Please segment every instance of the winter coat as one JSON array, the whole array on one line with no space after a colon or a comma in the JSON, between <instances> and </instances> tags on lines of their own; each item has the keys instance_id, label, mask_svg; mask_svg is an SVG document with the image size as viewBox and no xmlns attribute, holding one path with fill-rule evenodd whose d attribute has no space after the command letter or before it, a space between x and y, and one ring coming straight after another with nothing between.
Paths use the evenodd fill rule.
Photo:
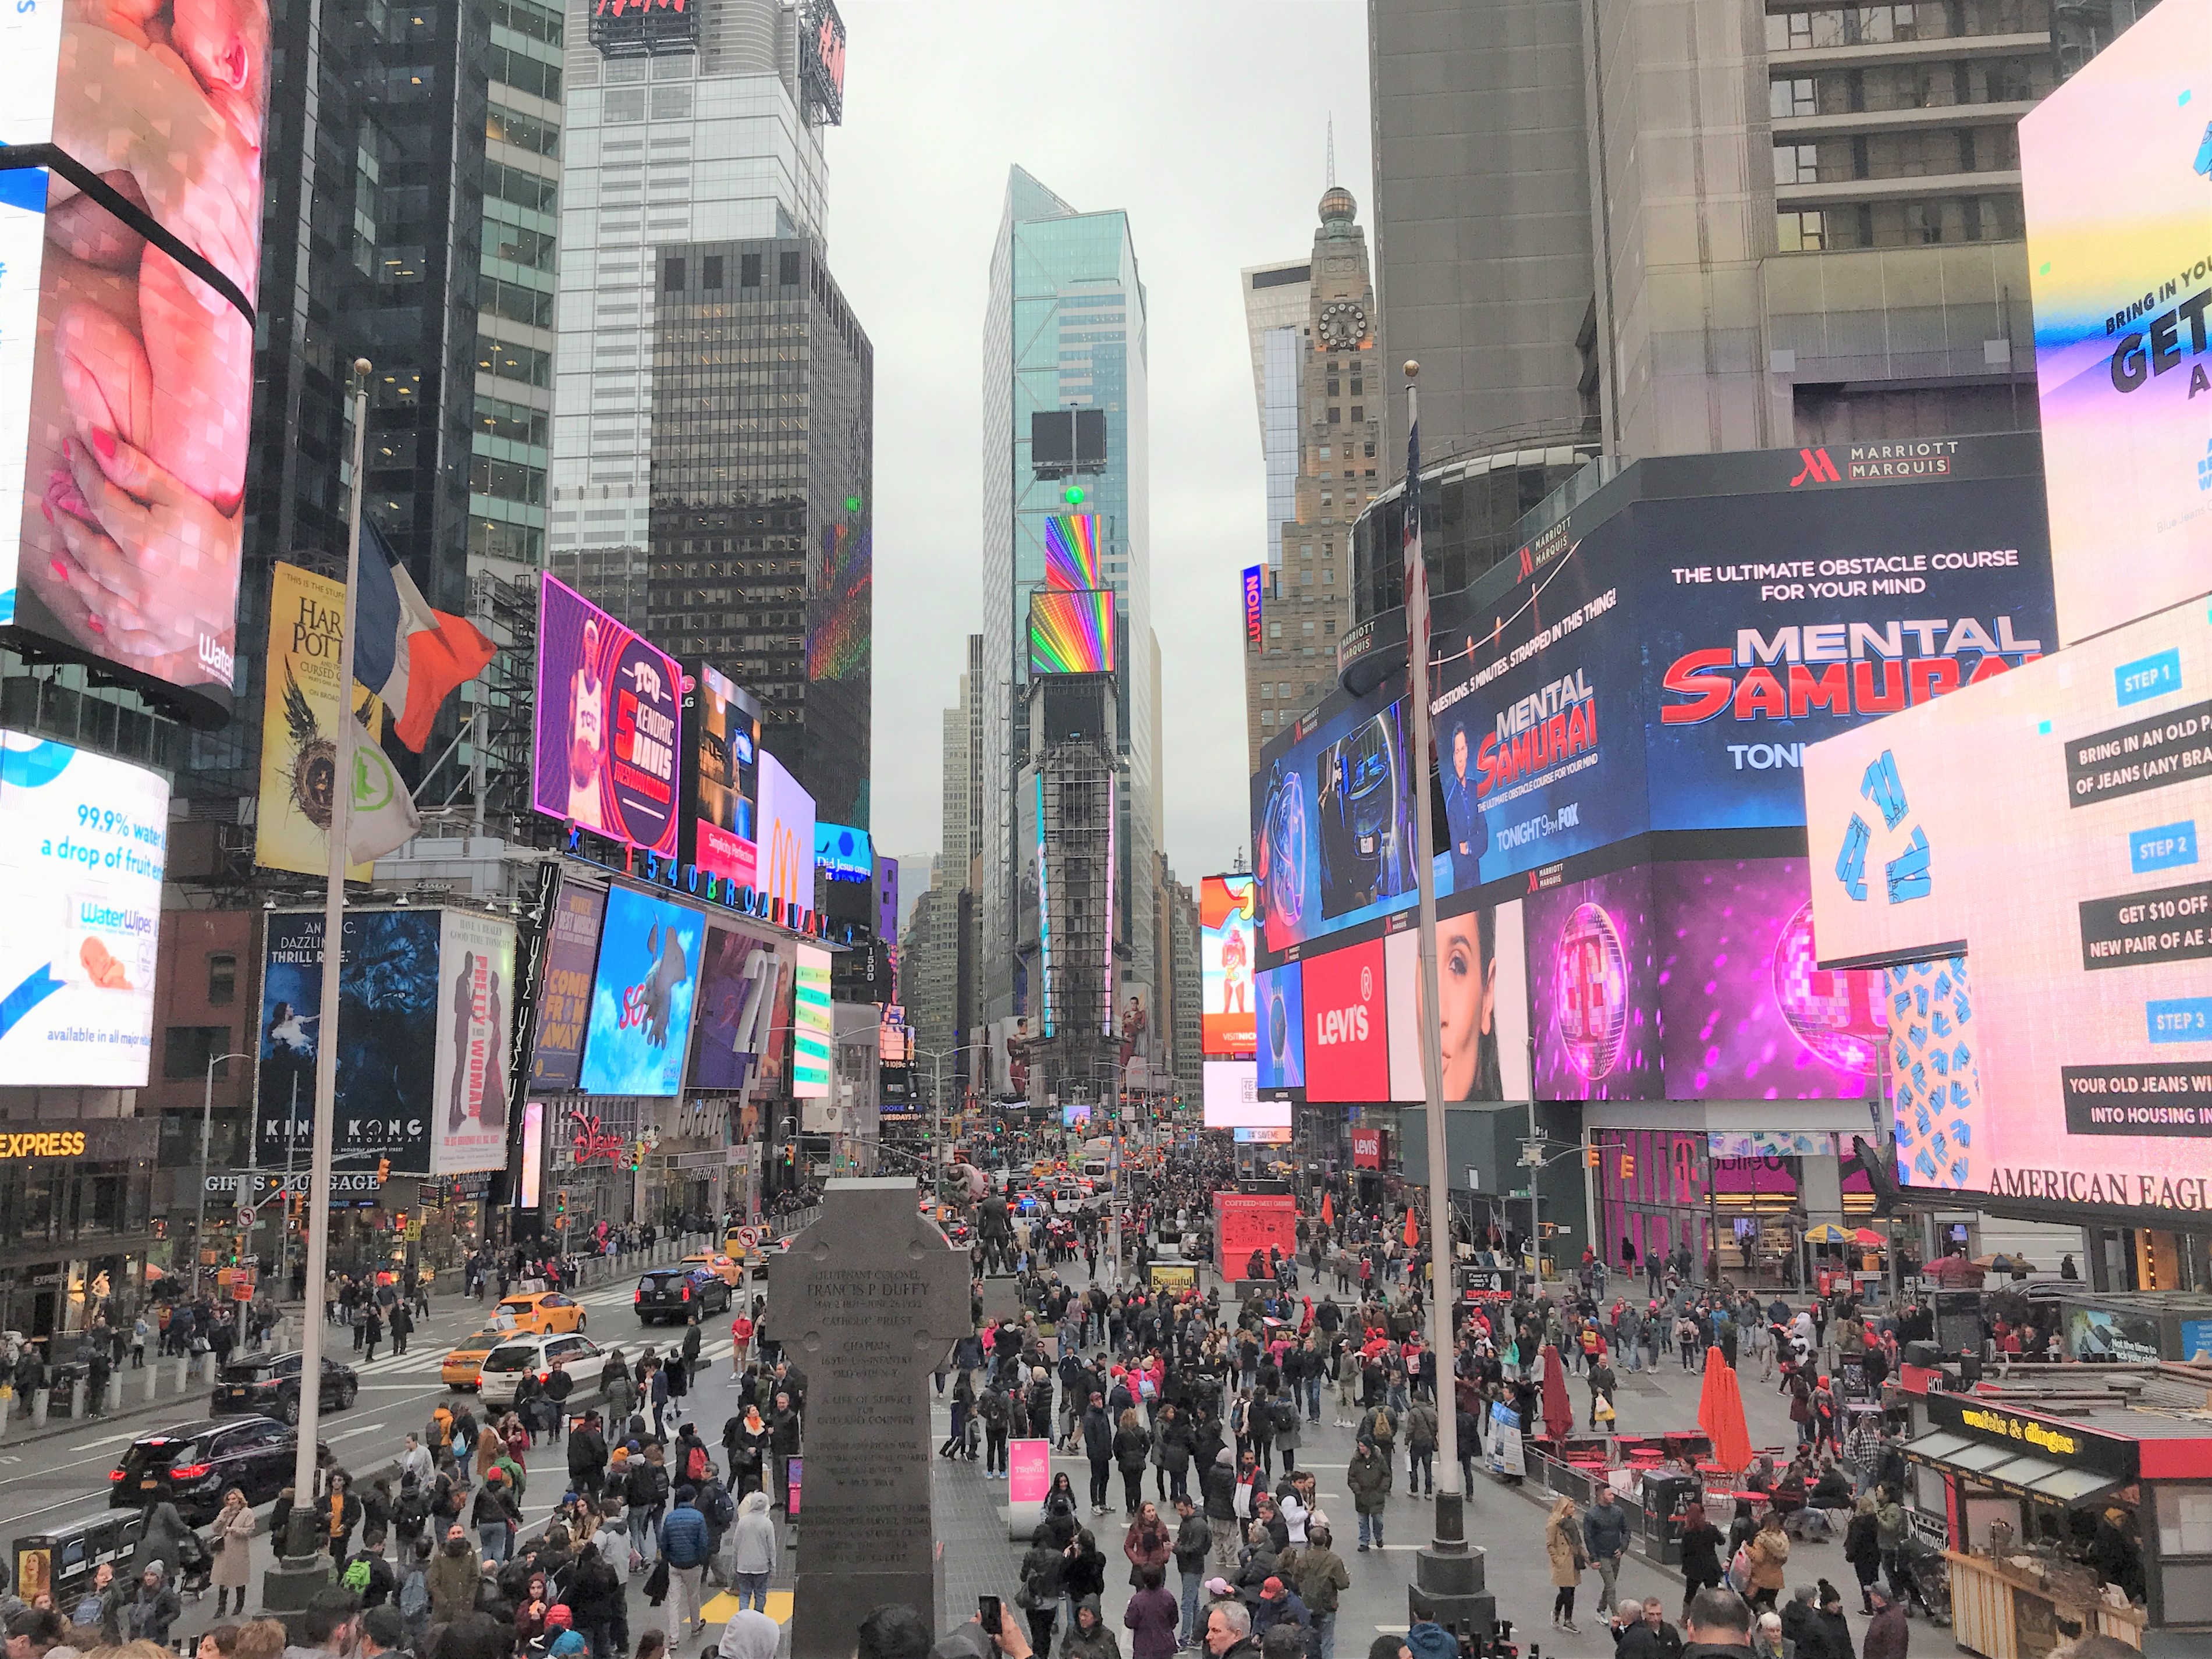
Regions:
<instances>
[{"instance_id":1,"label":"winter coat","mask_svg":"<svg viewBox=\"0 0 2212 1659\"><path fill-rule=\"evenodd\" d=\"M1263 1595L1251 1608L1252 1631L1255 1638L1264 1637L1267 1631L1279 1625L1310 1629L1311 1622L1308 1609L1299 1596L1286 1588L1280 1600L1270 1600Z\"/></svg>"},{"instance_id":2,"label":"winter coat","mask_svg":"<svg viewBox=\"0 0 2212 1659\"><path fill-rule=\"evenodd\" d=\"M1438 1422L1436 1409L1425 1402L1416 1401L1407 1412L1405 1426L1409 1449L1417 1451L1432 1449L1438 1442Z\"/></svg>"},{"instance_id":3,"label":"winter coat","mask_svg":"<svg viewBox=\"0 0 2212 1659\"><path fill-rule=\"evenodd\" d=\"M433 1622L450 1624L474 1611L482 1565L475 1545L465 1542L457 1553L449 1544L441 1544L434 1553L428 1572Z\"/></svg>"},{"instance_id":4,"label":"winter coat","mask_svg":"<svg viewBox=\"0 0 2212 1659\"><path fill-rule=\"evenodd\" d=\"M1112 1444L1114 1458L1124 1474L1140 1474L1146 1467L1152 1443L1151 1434L1140 1426L1123 1428L1116 1431Z\"/></svg>"},{"instance_id":5,"label":"winter coat","mask_svg":"<svg viewBox=\"0 0 2212 1659\"><path fill-rule=\"evenodd\" d=\"M713 1554L710 1537L703 1515L690 1504L681 1504L672 1510L660 1525L659 1549L672 1570L703 1565Z\"/></svg>"},{"instance_id":6,"label":"winter coat","mask_svg":"<svg viewBox=\"0 0 2212 1659\"><path fill-rule=\"evenodd\" d=\"M1231 1523L1233 1531L1236 1516L1235 1506L1236 1472L1228 1466L1216 1462L1206 1465L1201 1481L1204 1514L1209 1523L1218 1522Z\"/></svg>"},{"instance_id":7,"label":"winter coat","mask_svg":"<svg viewBox=\"0 0 2212 1659\"><path fill-rule=\"evenodd\" d=\"M1769 1530L1756 1534L1748 1549L1753 1589L1779 1590L1784 1586L1786 1565L1790 1553L1790 1544L1786 1536L1778 1530Z\"/></svg>"},{"instance_id":8,"label":"winter coat","mask_svg":"<svg viewBox=\"0 0 2212 1659\"><path fill-rule=\"evenodd\" d=\"M1086 1407L1082 1419L1082 1435L1085 1456L1095 1462L1103 1462L1113 1455L1115 1435L1112 1422L1104 1407Z\"/></svg>"},{"instance_id":9,"label":"winter coat","mask_svg":"<svg viewBox=\"0 0 2212 1659\"><path fill-rule=\"evenodd\" d=\"M1212 1543L1212 1529L1205 1516L1194 1513L1182 1520L1173 1541L1173 1553L1179 1572L1201 1571Z\"/></svg>"},{"instance_id":10,"label":"winter coat","mask_svg":"<svg viewBox=\"0 0 2212 1659\"><path fill-rule=\"evenodd\" d=\"M625 1605L623 1579L605 1558L579 1566L561 1592L579 1628L611 1628L623 1619Z\"/></svg>"},{"instance_id":11,"label":"winter coat","mask_svg":"<svg viewBox=\"0 0 2212 1659\"><path fill-rule=\"evenodd\" d=\"M1881 1553L1878 1522L1873 1512L1853 1514L1846 1529L1844 1542L1844 1559L1856 1567L1879 1563Z\"/></svg>"},{"instance_id":12,"label":"winter coat","mask_svg":"<svg viewBox=\"0 0 2212 1659\"><path fill-rule=\"evenodd\" d=\"M219 1514L210 1531L210 1547L215 1550L210 1581L219 1587L242 1589L252 1584L251 1546L257 1528L252 1505L240 1505L235 1511Z\"/></svg>"},{"instance_id":13,"label":"winter coat","mask_svg":"<svg viewBox=\"0 0 2212 1659\"><path fill-rule=\"evenodd\" d=\"M1347 1466L1346 1477L1358 1514L1381 1514L1392 1486L1393 1474L1390 1461L1370 1444L1363 1443Z\"/></svg>"},{"instance_id":14,"label":"winter coat","mask_svg":"<svg viewBox=\"0 0 2212 1659\"><path fill-rule=\"evenodd\" d=\"M1063 1636L1059 1650L1063 1659L1122 1659L1119 1638L1103 1622L1097 1596L1087 1595L1079 1602L1077 1620L1072 1622ZM1096 1621L1088 1634L1080 1628L1080 1612L1087 1607Z\"/></svg>"},{"instance_id":15,"label":"winter coat","mask_svg":"<svg viewBox=\"0 0 2212 1659\"><path fill-rule=\"evenodd\" d=\"M1337 1612L1340 1594L1351 1587L1346 1565L1331 1548L1311 1544L1298 1555L1294 1568L1298 1594L1310 1613L1324 1616Z\"/></svg>"},{"instance_id":16,"label":"winter coat","mask_svg":"<svg viewBox=\"0 0 2212 1659\"><path fill-rule=\"evenodd\" d=\"M1555 1588L1570 1588L1577 1584L1585 1563L1582 1546L1571 1516L1555 1520L1547 1525L1545 1536L1551 1571L1551 1582Z\"/></svg>"},{"instance_id":17,"label":"winter coat","mask_svg":"<svg viewBox=\"0 0 2212 1659\"><path fill-rule=\"evenodd\" d=\"M1178 1649L1177 1631L1180 1610L1176 1595L1164 1588L1139 1591L1132 1596L1124 1612L1123 1626L1132 1632L1131 1659L1173 1659Z\"/></svg>"},{"instance_id":18,"label":"winter coat","mask_svg":"<svg viewBox=\"0 0 2212 1659\"><path fill-rule=\"evenodd\" d=\"M1156 1532L1147 1534L1141 1524L1132 1524L1124 1534L1123 1551L1132 1567L1131 1585L1136 1585L1138 1570L1146 1566L1156 1566L1164 1571L1174 1552L1174 1539L1164 1525Z\"/></svg>"},{"instance_id":19,"label":"winter coat","mask_svg":"<svg viewBox=\"0 0 2212 1659\"><path fill-rule=\"evenodd\" d=\"M1863 1638L1862 1659L1907 1659L1910 1634L1904 1602L1893 1602L1877 1612L1869 1623Z\"/></svg>"},{"instance_id":20,"label":"winter coat","mask_svg":"<svg viewBox=\"0 0 2212 1659\"><path fill-rule=\"evenodd\" d=\"M1846 1619L1839 1610L1835 1612L1815 1611L1808 1620L1808 1642L1800 1643L1800 1659L1856 1659L1856 1653Z\"/></svg>"},{"instance_id":21,"label":"winter coat","mask_svg":"<svg viewBox=\"0 0 2212 1659\"><path fill-rule=\"evenodd\" d=\"M158 1589L149 1594L142 1585L135 1598L122 1604L120 1620L122 1632L128 1640L145 1640L166 1645L171 1624L182 1612L181 1598L163 1582Z\"/></svg>"}]
</instances>

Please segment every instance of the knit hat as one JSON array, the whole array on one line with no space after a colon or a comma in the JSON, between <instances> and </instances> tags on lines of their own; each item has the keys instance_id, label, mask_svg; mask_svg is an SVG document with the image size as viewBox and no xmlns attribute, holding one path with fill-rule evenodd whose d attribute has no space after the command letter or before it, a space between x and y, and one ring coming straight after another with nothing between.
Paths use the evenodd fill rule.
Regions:
<instances>
[{"instance_id":1,"label":"knit hat","mask_svg":"<svg viewBox=\"0 0 2212 1659\"><path fill-rule=\"evenodd\" d=\"M573 1611L566 1603L556 1603L548 1609L544 1621L548 1629L566 1629L573 1626Z\"/></svg>"},{"instance_id":2,"label":"knit hat","mask_svg":"<svg viewBox=\"0 0 2212 1659\"><path fill-rule=\"evenodd\" d=\"M583 1654L588 1650L588 1644L582 1635L572 1629L564 1631L552 1641L549 1651L559 1659L568 1659L568 1656Z\"/></svg>"}]
</instances>

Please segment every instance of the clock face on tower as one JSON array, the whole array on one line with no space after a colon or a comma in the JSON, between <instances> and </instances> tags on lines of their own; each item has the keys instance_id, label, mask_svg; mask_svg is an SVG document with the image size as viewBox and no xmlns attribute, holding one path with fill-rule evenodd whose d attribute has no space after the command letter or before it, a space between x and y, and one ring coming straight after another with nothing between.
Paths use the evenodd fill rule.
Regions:
<instances>
[{"instance_id":1,"label":"clock face on tower","mask_svg":"<svg viewBox=\"0 0 2212 1659\"><path fill-rule=\"evenodd\" d=\"M1326 349L1338 350L1352 349L1364 340L1367 334L1368 319L1364 308L1354 301L1337 301L1324 307L1319 315L1318 325L1321 341Z\"/></svg>"}]
</instances>

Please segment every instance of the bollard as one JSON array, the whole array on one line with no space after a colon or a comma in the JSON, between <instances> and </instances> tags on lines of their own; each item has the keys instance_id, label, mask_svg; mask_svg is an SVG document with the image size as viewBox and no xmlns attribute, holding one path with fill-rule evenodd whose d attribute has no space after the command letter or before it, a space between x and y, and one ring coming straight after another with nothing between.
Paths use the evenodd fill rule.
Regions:
<instances>
[{"instance_id":1,"label":"bollard","mask_svg":"<svg viewBox=\"0 0 2212 1659\"><path fill-rule=\"evenodd\" d=\"M152 1403L157 1397L160 1366L157 1359L141 1367L139 1374L143 1380L143 1395L146 1402Z\"/></svg>"},{"instance_id":2,"label":"bollard","mask_svg":"<svg viewBox=\"0 0 2212 1659\"><path fill-rule=\"evenodd\" d=\"M86 1415L87 1395L87 1384L84 1378L79 1377L71 1384L70 1397L70 1414L73 1420L82 1421Z\"/></svg>"},{"instance_id":3,"label":"bollard","mask_svg":"<svg viewBox=\"0 0 2212 1659\"><path fill-rule=\"evenodd\" d=\"M174 1360L176 1384L176 1390L179 1396L189 1390L189 1357L177 1356Z\"/></svg>"},{"instance_id":4,"label":"bollard","mask_svg":"<svg viewBox=\"0 0 2212 1659\"><path fill-rule=\"evenodd\" d=\"M33 1427L43 1427L47 1421L50 1389L42 1388L34 1394L32 1403L32 1420Z\"/></svg>"}]
</instances>

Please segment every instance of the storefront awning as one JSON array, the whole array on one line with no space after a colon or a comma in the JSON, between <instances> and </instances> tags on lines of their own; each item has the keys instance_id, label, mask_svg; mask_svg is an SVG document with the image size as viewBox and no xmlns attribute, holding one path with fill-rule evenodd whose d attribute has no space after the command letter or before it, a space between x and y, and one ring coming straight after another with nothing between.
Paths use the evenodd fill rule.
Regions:
<instances>
[{"instance_id":1,"label":"storefront awning","mask_svg":"<svg viewBox=\"0 0 2212 1659\"><path fill-rule=\"evenodd\" d=\"M2069 1506L2081 1506L2097 1501L2128 1483L2119 1479L2092 1470L2062 1468L2053 1474L2039 1480L2031 1489L2037 1496Z\"/></svg>"},{"instance_id":2,"label":"storefront awning","mask_svg":"<svg viewBox=\"0 0 2212 1659\"><path fill-rule=\"evenodd\" d=\"M1960 1451L1942 1460L1952 1467L1978 1475L2014 1458L2018 1455L2009 1447L1970 1442Z\"/></svg>"},{"instance_id":3,"label":"storefront awning","mask_svg":"<svg viewBox=\"0 0 2212 1659\"><path fill-rule=\"evenodd\" d=\"M1925 1462L1939 1462L1947 1461L1954 1454L1973 1443L1961 1436L1942 1431L1936 1431L1923 1435L1902 1447L1903 1455L1911 1460Z\"/></svg>"},{"instance_id":4,"label":"storefront awning","mask_svg":"<svg viewBox=\"0 0 2212 1659\"><path fill-rule=\"evenodd\" d=\"M2128 1483L2118 1477L2092 1470L2068 1468L2039 1457L2016 1455L2010 1448L1985 1444L1941 1430L1924 1434L1901 1448L1905 1457L1915 1462L1960 1470L1982 1484L2075 1508L2096 1501Z\"/></svg>"},{"instance_id":5,"label":"storefront awning","mask_svg":"<svg viewBox=\"0 0 2212 1659\"><path fill-rule=\"evenodd\" d=\"M2029 1456L2014 1456L1978 1471L1977 1478L1981 1481L2018 1495L2027 1495L2033 1492L2036 1482L2063 1473L2062 1466L2044 1459Z\"/></svg>"}]
</instances>

